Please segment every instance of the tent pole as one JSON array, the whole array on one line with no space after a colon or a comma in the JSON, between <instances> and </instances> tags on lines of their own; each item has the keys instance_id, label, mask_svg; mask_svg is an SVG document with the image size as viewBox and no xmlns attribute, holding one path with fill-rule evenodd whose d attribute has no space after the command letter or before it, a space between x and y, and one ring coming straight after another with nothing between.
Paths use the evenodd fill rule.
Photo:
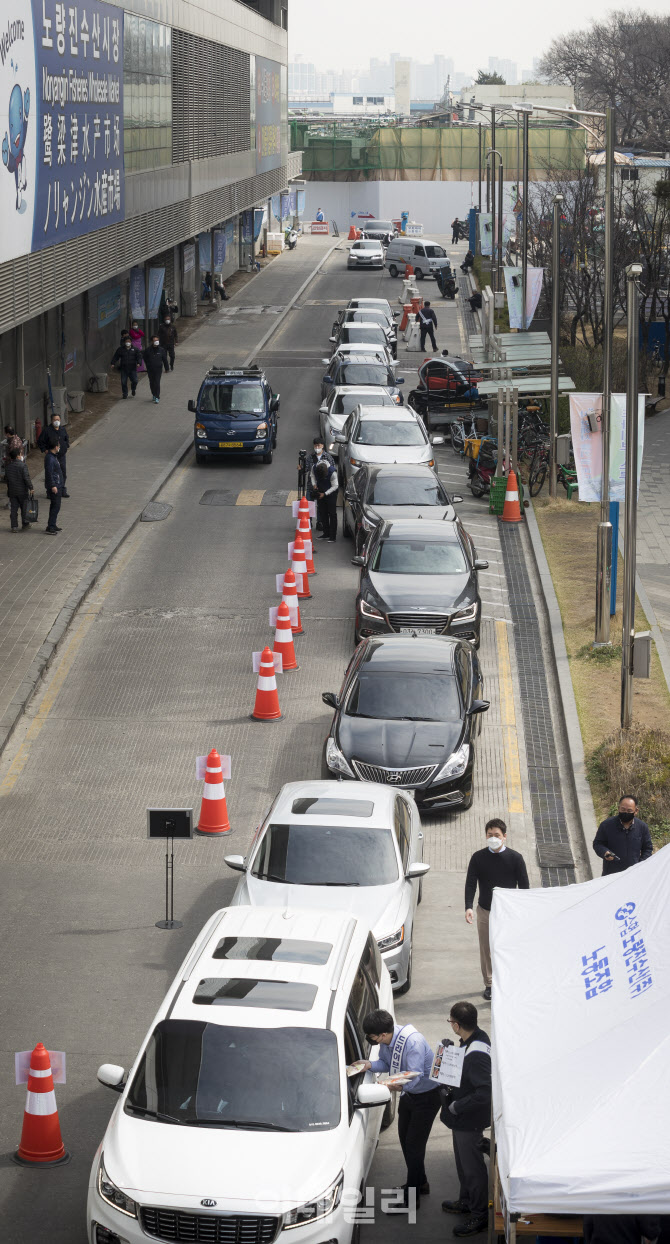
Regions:
<instances>
[{"instance_id":1,"label":"tent pole","mask_svg":"<svg viewBox=\"0 0 670 1244\"><path fill-rule=\"evenodd\" d=\"M495 1184L497 1168L495 1130L493 1115L493 1105L491 1111L491 1125L489 1167L488 1196L488 1239L487 1244L494 1244L495 1234Z\"/></svg>"}]
</instances>

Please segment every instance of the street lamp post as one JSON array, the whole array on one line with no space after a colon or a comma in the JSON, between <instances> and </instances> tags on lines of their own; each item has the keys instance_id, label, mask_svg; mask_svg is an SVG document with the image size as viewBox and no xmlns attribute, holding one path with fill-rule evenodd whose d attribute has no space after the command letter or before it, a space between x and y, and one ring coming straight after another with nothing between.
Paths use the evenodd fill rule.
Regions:
<instances>
[{"instance_id":1,"label":"street lamp post","mask_svg":"<svg viewBox=\"0 0 670 1244\"><path fill-rule=\"evenodd\" d=\"M479 213L481 214L482 206L482 125L480 121L478 124L478 198Z\"/></svg>"},{"instance_id":2,"label":"street lamp post","mask_svg":"<svg viewBox=\"0 0 670 1244\"><path fill-rule=\"evenodd\" d=\"M523 114L523 201L522 208L523 212L522 219L522 331L527 331L527 280L528 258L528 227L529 205L528 201L529 165L529 109L524 109Z\"/></svg>"},{"instance_id":3,"label":"street lamp post","mask_svg":"<svg viewBox=\"0 0 670 1244\"><path fill-rule=\"evenodd\" d=\"M498 184L498 221L497 244L497 260L496 283L499 290L503 290L502 275L503 228L504 173L502 155L501 155L498 172L499 183Z\"/></svg>"},{"instance_id":4,"label":"street lamp post","mask_svg":"<svg viewBox=\"0 0 670 1244\"><path fill-rule=\"evenodd\" d=\"M617 554L612 548L612 529L609 513L609 483L613 318L613 254L615 117L613 108L609 105L606 110L605 219L605 258L603 317L603 386L601 423L602 431L601 511L598 529L596 587L596 611L595 644L610 643L610 588L612 556Z\"/></svg>"},{"instance_id":5,"label":"street lamp post","mask_svg":"<svg viewBox=\"0 0 670 1244\"><path fill-rule=\"evenodd\" d=\"M626 268L627 282L627 377L626 402L625 518L625 533L621 681L621 729L629 730L633 722L632 700L633 696L633 660L635 612L636 545L638 453L638 387L639 299L637 283L642 273L641 264L631 264Z\"/></svg>"},{"instance_id":6,"label":"street lamp post","mask_svg":"<svg viewBox=\"0 0 670 1244\"><path fill-rule=\"evenodd\" d=\"M556 458L556 442L558 421L559 375L560 295L560 224L564 196L558 193L553 199L552 270L552 321L551 344L550 397L550 442L549 465L549 497L555 500L557 483Z\"/></svg>"}]
</instances>

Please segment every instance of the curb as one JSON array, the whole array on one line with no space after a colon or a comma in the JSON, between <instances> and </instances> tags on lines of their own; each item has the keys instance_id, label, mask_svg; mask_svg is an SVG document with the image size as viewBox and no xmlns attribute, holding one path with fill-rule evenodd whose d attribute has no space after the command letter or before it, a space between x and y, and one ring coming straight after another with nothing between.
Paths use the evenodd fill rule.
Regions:
<instances>
[{"instance_id":1,"label":"curb","mask_svg":"<svg viewBox=\"0 0 670 1244\"><path fill-rule=\"evenodd\" d=\"M668 691L670 689L670 655L663 635L658 623L654 607L638 574L636 574L635 589L639 602L649 623ZM625 559L625 544L623 536L620 530L618 544L618 551L622 558Z\"/></svg>"},{"instance_id":2,"label":"curb","mask_svg":"<svg viewBox=\"0 0 670 1244\"><path fill-rule=\"evenodd\" d=\"M527 526L549 620L554 660L571 765L572 787L578 811L583 842L592 877L600 877L602 862L596 855L591 845L598 825L586 771L583 742L565 642L562 620L554 587L536 519L531 503L525 511Z\"/></svg>"},{"instance_id":3,"label":"curb","mask_svg":"<svg viewBox=\"0 0 670 1244\"><path fill-rule=\"evenodd\" d=\"M83 576L62 607L0 723L0 754L1 756L18 722L50 664L75 614L111 559L139 521L144 508L155 499L192 447L193 437L191 432L152 484L150 493L146 495L135 514L125 521ZM328 250L245 361L244 366L249 366L255 357L281 325L299 298L343 239L339 239Z\"/></svg>"}]
</instances>

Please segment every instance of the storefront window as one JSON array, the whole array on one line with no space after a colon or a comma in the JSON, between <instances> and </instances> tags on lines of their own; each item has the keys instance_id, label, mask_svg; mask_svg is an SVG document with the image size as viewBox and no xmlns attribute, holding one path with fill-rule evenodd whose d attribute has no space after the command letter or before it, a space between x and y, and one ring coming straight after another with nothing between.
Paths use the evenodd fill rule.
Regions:
<instances>
[{"instance_id":1,"label":"storefront window","mask_svg":"<svg viewBox=\"0 0 670 1244\"><path fill-rule=\"evenodd\" d=\"M170 165L172 161L172 79L171 32L170 28L126 12L124 19L124 154L125 170L129 173Z\"/></svg>"}]
</instances>

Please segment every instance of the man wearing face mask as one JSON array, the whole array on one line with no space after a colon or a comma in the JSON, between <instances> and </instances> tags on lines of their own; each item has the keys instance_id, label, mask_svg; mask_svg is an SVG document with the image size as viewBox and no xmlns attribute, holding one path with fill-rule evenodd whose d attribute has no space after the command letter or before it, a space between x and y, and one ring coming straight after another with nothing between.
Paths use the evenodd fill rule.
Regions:
<instances>
[{"instance_id":1,"label":"man wearing face mask","mask_svg":"<svg viewBox=\"0 0 670 1244\"><path fill-rule=\"evenodd\" d=\"M168 371L168 360L166 351L160 344L158 335L154 332L150 346L144 350L143 357L147 370L153 403L158 403L160 399L161 376L164 368Z\"/></svg>"},{"instance_id":2,"label":"man wearing face mask","mask_svg":"<svg viewBox=\"0 0 670 1244\"><path fill-rule=\"evenodd\" d=\"M38 446L44 454L54 446L60 467L62 478L62 486L60 494L61 498L70 498L66 483L67 477L67 469L66 456L70 444L68 431L63 425L60 414L53 414L51 423L42 431L38 440Z\"/></svg>"},{"instance_id":3,"label":"man wearing face mask","mask_svg":"<svg viewBox=\"0 0 670 1244\"><path fill-rule=\"evenodd\" d=\"M594 852L603 859L603 876L623 871L642 860L649 858L654 853L649 829L646 823L637 817L638 806L636 798L631 795L623 795L619 802L617 815L606 818L599 826L593 844Z\"/></svg>"},{"instance_id":4,"label":"man wearing face mask","mask_svg":"<svg viewBox=\"0 0 670 1244\"><path fill-rule=\"evenodd\" d=\"M177 331L170 316L166 316L159 330L159 342L166 352L169 359L169 371L174 371L175 353L175 346L178 342L178 338ZM166 363L166 372L168 369Z\"/></svg>"},{"instance_id":5,"label":"man wearing face mask","mask_svg":"<svg viewBox=\"0 0 670 1244\"><path fill-rule=\"evenodd\" d=\"M120 375L123 400L128 398L128 379L131 384L131 396L135 396L138 381L137 370L138 365L141 360L141 355L133 346L129 335L122 340L111 361L111 368L118 367Z\"/></svg>"},{"instance_id":6,"label":"man wearing face mask","mask_svg":"<svg viewBox=\"0 0 670 1244\"><path fill-rule=\"evenodd\" d=\"M484 999L491 999L492 970L489 934L489 921L493 887L529 889L529 881L525 862L521 854L507 847L506 842L507 829L504 821L494 818L485 825L487 847L473 854L468 865L465 887L465 920L472 925L474 917L473 904L478 885L477 927L480 951L480 962L484 985Z\"/></svg>"}]
</instances>

